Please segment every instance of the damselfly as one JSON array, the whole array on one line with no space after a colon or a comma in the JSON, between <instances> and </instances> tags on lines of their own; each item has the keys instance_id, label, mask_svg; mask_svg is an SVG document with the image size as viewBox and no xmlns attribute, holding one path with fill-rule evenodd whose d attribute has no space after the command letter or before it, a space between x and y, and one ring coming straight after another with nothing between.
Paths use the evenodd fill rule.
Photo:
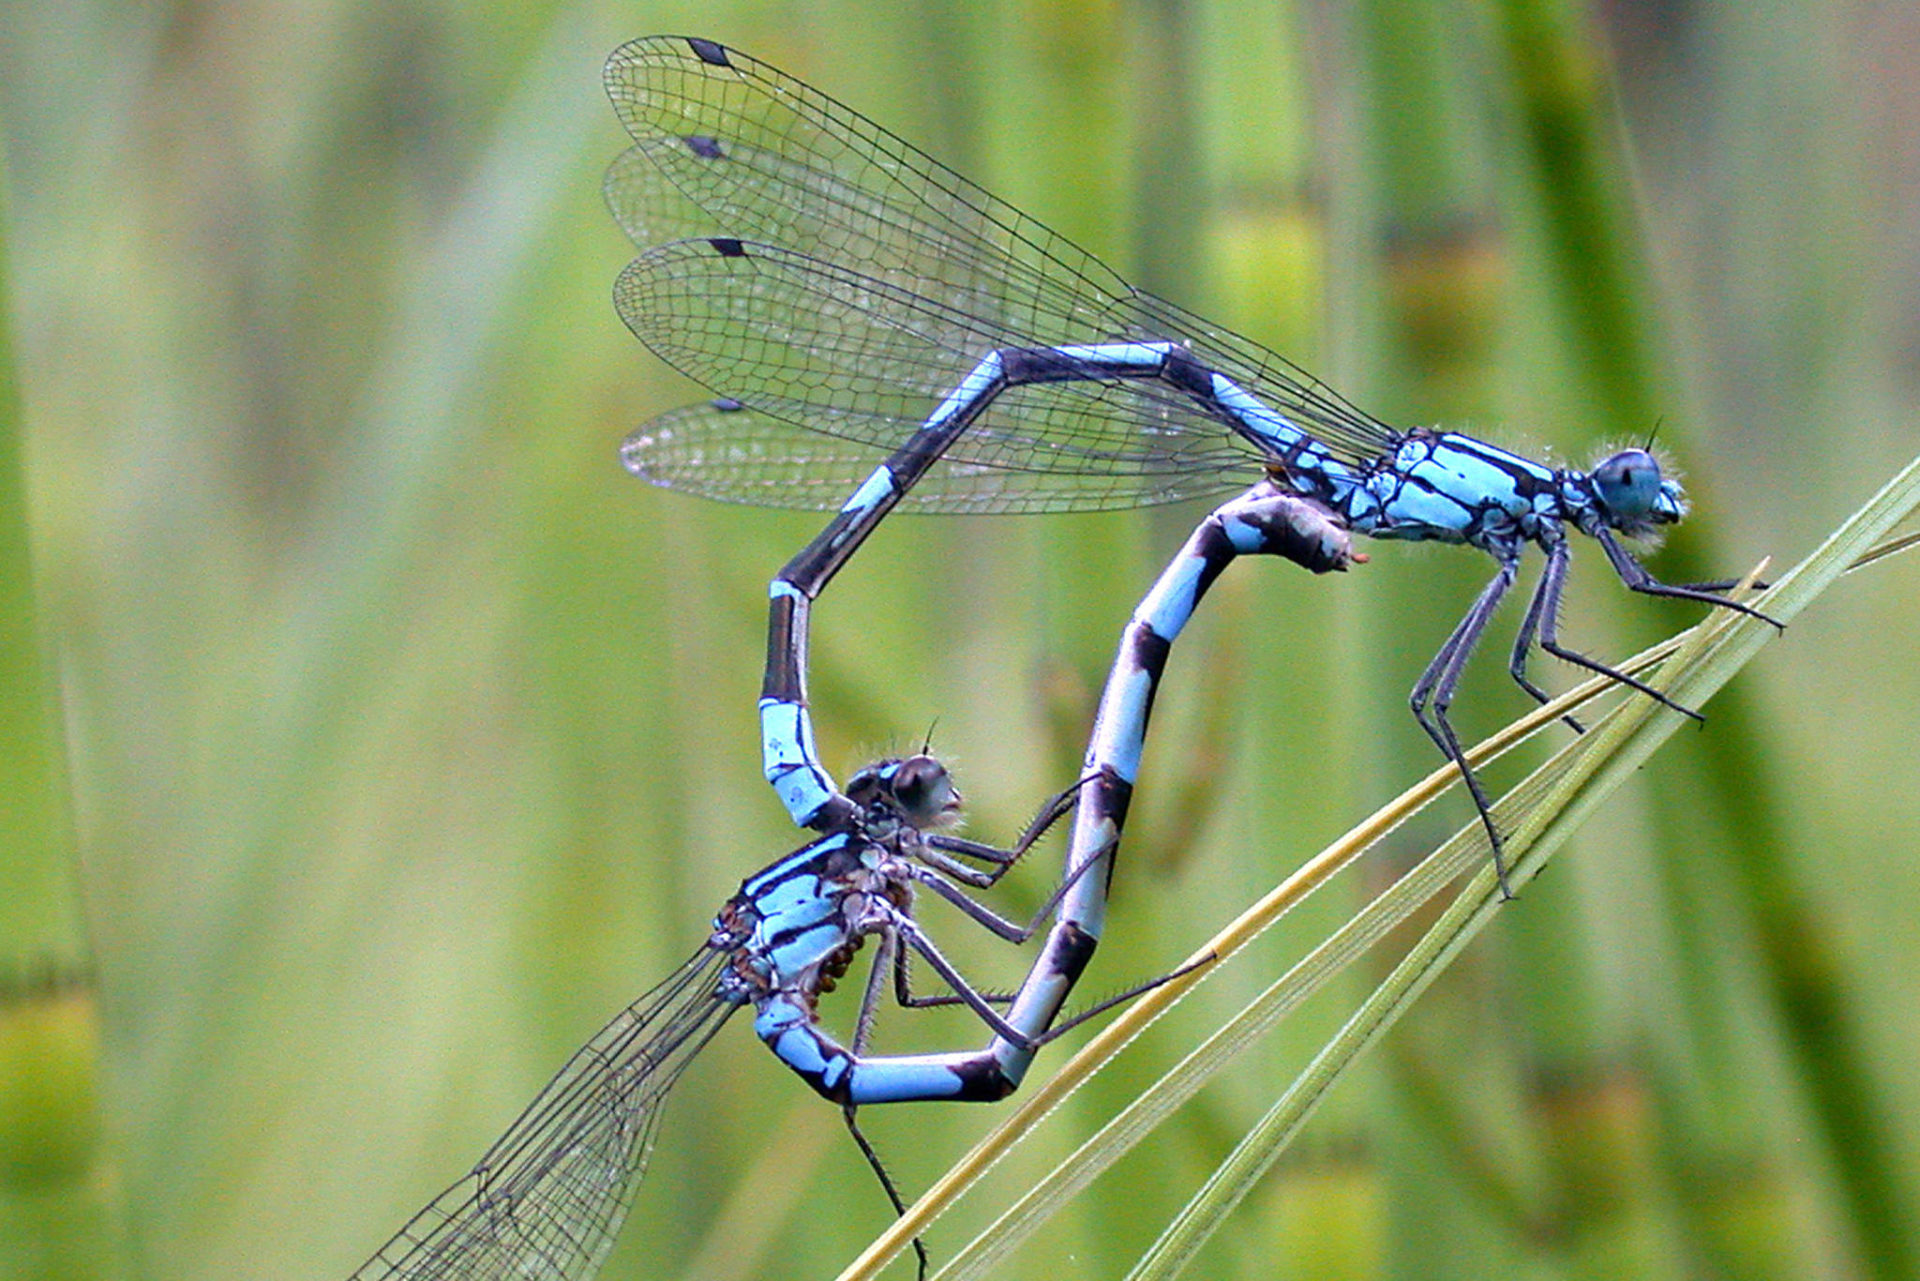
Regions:
<instances>
[{"instance_id":1,"label":"damselfly","mask_svg":"<svg viewBox=\"0 0 1920 1281\"><path fill-rule=\"evenodd\" d=\"M1463 775L1504 875L1499 830L1448 716L1460 674L1532 543L1546 562L1512 647L1509 674L1534 699L1547 699L1525 670L1534 646L1696 717L1644 682L1562 645L1558 622L1573 529L1595 539L1630 590L1755 612L1719 594L1725 585L1670 586L1653 578L1621 540L1648 537L1686 514L1682 489L1647 449L1622 449L1587 471L1550 467L1453 432L1389 428L1266 348L1131 286L1089 254L844 105L762 63L706 39L651 36L620 47L606 65L607 90L634 144L609 171L605 188L616 217L644 251L622 272L614 296L625 323L657 354L723 397L651 422L627 442L627 465L656 484L712 497L776 506L839 508L828 529L776 576L762 713L766 771L798 823L817 823L846 804L814 753L805 707L805 639L808 605L893 506L952 512L1090 510L1169 502L1244 487L1250 473L1306 503L1320 519L1373 538L1469 544L1491 555L1498 569L1413 687L1414 717Z\"/></svg>"},{"instance_id":2,"label":"damselfly","mask_svg":"<svg viewBox=\"0 0 1920 1281\"><path fill-rule=\"evenodd\" d=\"M903 1202L853 1119L860 1105L922 1099L995 1100L1007 1093L997 1059L977 1052L874 1057L864 1053L875 1015L889 985L902 1006L965 1004L1002 1038L1033 1047L945 958L912 915L915 889L927 888L1010 942L1028 938L1076 878L1072 875L1029 926L1008 922L964 892L990 886L1070 807L1073 791L1052 800L1012 848L1004 850L934 830L954 821L960 801L943 764L925 754L868 766L850 780L845 813L822 836L749 877L715 917L708 940L667 979L616 1017L577 1052L473 1170L423 1209L354 1276L354 1281L525 1278L584 1281L594 1275L611 1247L646 1163L667 1093L686 1066L734 1011L752 1005L757 1033L773 1052L819 1094L844 1108L848 1125L899 1213ZM842 978L868 937L878 946L848 1046L819 1026L815 1002ZM949 987L945 994L915 995L909 985L909 954L926 961Z\"/></svg>"}]
</instances>

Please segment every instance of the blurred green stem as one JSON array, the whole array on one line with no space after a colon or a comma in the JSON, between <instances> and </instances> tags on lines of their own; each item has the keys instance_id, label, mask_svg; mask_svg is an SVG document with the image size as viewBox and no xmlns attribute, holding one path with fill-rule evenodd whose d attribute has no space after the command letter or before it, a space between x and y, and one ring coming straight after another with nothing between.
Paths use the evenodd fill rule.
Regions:
<instances>
[{"instance_id":1,"label":"blurred green stem","mask_svg":"<svg viewBox=\"0 0 1920 1281\"><path fill-rule=\"evenodd\" d=\"M1596 403L1612 421L1651 425L1657 418L1657 381L1648 342L1648 309L1643 300L1641 272L1619 204L1612 161L1605 137L1603 42L1584 31L1583 18L1555 0L1498 0L1492 8L1521 135L1515 152L1530 162L1523 172L1528 202L1540 217L1541 246L1553 286L1544 294L1560 306L1572 353Z\"/></svg>"},{"instance_id":2,"label":"blurred green stem","mask_svg":"<svg viewBox=\"0 0 1920 1281\"><path fill-rule=\"evenodd\" d=\"M14 378L4 240L0 240L0 795L7 805L0 834L0 1052L0 1277L77 1279L114 1275L112 1236L99 1170L103 1158L97 1108L98 1012L86 956L62 736L36 619L19 396ZM0 237L6 229L4 183L0 181Z\"/></svg>"},{"instance_id":3,"label":"blurred green stem","mask_svg":"<svg viewBox=\"0 0 1920 1281\"><path fill-rule=\"evenodd\" d=\"M1737 690L1715 704L1715 751L1706 755L1707 785L1688 796L1687 805L1716 804L1741 836L1729 879L1759 941L1763 970L1796 1074L1816 1114L1868 1275L1892 1279L1920 1276L1920 1254L1902 1207L1911 1204L1884 1136L1901 1130L1879 1107L1824 929L1807 909L1813 898L1801 891L1768 784L1753 717ZM1604 81L1592 52L1601 42L1581 38L1582 16L1555 0L1497 0L1492 9L1516 94L1526 150L1531 156L1528 197L1541 214L1544 257L1555 278L1547 296L1561 300L1577 366L1609 419L1626 427L1657 422L1656 382L1638 270L1622 227L1613 168L1600 126ZM1705 578L1695 536L1670 550L1666 560L1681 577Z\"/></svg>"}]
</instances>

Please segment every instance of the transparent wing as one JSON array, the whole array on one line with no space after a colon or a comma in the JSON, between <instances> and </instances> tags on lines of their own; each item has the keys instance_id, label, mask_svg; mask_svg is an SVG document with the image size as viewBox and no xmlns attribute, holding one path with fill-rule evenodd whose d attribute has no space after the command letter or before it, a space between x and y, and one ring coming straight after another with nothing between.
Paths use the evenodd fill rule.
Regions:
<instances>
[{"instance_id":1,"label":"transparent wing","mask_svg":"<svg viewBox=\"0 0 1920 1281\"><path fill-rule=\"evenodd\" d=\"M886 452L846 433L814 431L725 399L682 407L656 417L631 434L621 446L622 462L634 475L660 487L711 499L766 507L836 511L885 456ZM1020 474L1009 467L982 464L964 451L943 456L901 500L900 509L926 514L1003 514L1088 509L1087 494L1073 485L1054 485L1061 473ZM1244 475L1169 471L1162 477L1172 492L1153 495L1138 489L1132 503L1159 502L1244 488Z\"/></svg>"},{"instance_id":2,"label":"transparent wing","mask_svg":"<svg viewBox=\"0 0 1920 1281\"><path fill-rule=\"evenodd\" d=\"M596 1273L610 1248L644 1169L666 1093L684 1068L737 1006L716 996L715 987L727 954L704 947L662 983L621 1013L576 1053L470 1173L424 1207L350 1281L515 1278L585 1281Z\"/></svg>"},{"instance_id":3,"label":"transparent wing","mask_svg":"<svg viewBox=\"0 0 1920 1281\"><path fill-rule=\"evenodd\" d=\"M622 275L615 302L630 328L669 362L721 393L771 417L887 451L899 444L992 348L1131 340L1177 340L1342 455L1359 462L1392 449L1395 434L1268 350L1129 286L1092 256L844 106L763 64L705 41L653 36L616 49L606 68L607 91L635 144L608 172L605 193L618 221L645 250ZM1001 397L956 446L956 461L999 477L1002 488L1035 496L1007 500L1007 510L1126 506L1213 493L1245 483L1250 446L1182 394L1159 384L1127 381L1029 387Z\"/></svg>"}]
</instances>

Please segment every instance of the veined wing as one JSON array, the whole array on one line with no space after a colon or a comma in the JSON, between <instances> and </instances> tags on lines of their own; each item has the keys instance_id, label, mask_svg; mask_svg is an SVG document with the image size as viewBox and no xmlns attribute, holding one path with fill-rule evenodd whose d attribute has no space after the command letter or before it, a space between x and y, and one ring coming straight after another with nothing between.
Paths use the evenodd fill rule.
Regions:
<instances>
[{"instance_id":1,"label":"veined wing","mask_svg":"<svg viewBox=\"0 0 1920 1281\"><path fill-rule=\"evenodd\" d=\"M662 983L621 1013L575 1054L471 1172L415 1215L350 1281L494 1281L499 1278L585 1281L597 1272L610 1248L644 1169L666 1093L686 1065L737 1006L715 995L715 984L728 957L705 946Z\"/></svg>"},{"instance_id":2,"label":"veined wing","mask_svg":"<svg viewBox=\"0 0 1920 1281\"><path fill-rule=\"evenodd\" d=\"M627 232L651 248L627 269L615 297L630 327L671 362L721 393L778 417L889 450L902 441L992 347L1176 340L1344 456L1361 461L1391 449L1395 435L1272 352L1132 287L1084 251L834 100L748 57L705 41L656 36L626 44L608 60L607 90L636 145L608 172L608 201ZM1119 506L1218 491L1231 482L1207 478L1186 489L1163 483L1166 470L1230 469L1252 450L1184 395L1154 382L1057 384L987 412L958 445L969 463L1014 472L1010 486L1043 488L1053 495L1039 506Z\"/></svg>"},{"instance_id":3,"label":"veined wing","mask_svg":"<svg viewBox=\"0 0 1920 1281\"><path fill-rule=\"evenodd\" d=\"M886 453L845 433L800 428L787 416L773 417L735 401L721 399L682 407L657 416L632 433L621 445L622 463L636 476L660 487L711 499L764 507L835 511L884 458ZM1089 509L1088 491L1068 473L1022 473L1008 466L986 466L950 451L901 498L900 509L925 514L1012 514ZM1137 505L1244 487L1244 477L1217 473L1209 486L1206 472L1169 471L1163 479L1178 492L1132 491Z\"/></svg>"},{"instance_id":4,"label":"veined wing","mask_svg":"<svg viewBox=\"0 0 1920 1281\"><path fill-rule=\"evenodd\" d=\"M751 388L736 399L766 416L883 451L902 443L987 351L1032 342L981 316L960 313L878 278L865 276L774 246L728 240L672 242L641 255L622 274L614 292L622 315L659 355L698 380L716 388ZM1160 384L1118 379L1010 387L1002 392L942 459L946 472L966 472L984 510L1044 511L1125 507L1221 493L1248 484L1246 446L1217 425L1203 433L1192 430L1198 416L1190 401Z\"/></svg>"}]
</instances>

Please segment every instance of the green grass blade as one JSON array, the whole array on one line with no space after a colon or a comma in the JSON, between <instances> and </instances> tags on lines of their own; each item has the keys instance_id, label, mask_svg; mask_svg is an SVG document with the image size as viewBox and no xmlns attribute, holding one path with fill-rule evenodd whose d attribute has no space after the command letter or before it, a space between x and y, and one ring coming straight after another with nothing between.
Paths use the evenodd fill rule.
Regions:
<instances>
[{"instance_id":1,"label":"green grass blade","mask_svg":"<svg viewBox=\"0 0 1920 1281\"><path fill-rule=\"evenodd\" d=\"M1179 1274L1297 1134L1320 1101L1490 920L1501 903L1491 867L1486 867L1476 877L1279 1100L1247 1134L1134 1269L1128 1281L1161 1281ZM1516 885L1531 879L1577 828L1686 721L1682 716L1639 699L1621 705L1594 731L1558 755L1519 790L1546 793L1515 828L1509 847ZM1920 507L1920 459L1916 459L1805 560L1793 568L1757 604L1782 623L1794 617L1858 563L1884 558L1876 542ZM1773 635L1774 629L1761 620L1722 612L1692 630L1674 662L1665 690L1683 705L1698 706L1729 681ZM1447 844L1451 849L1473 834L1470 829Z\"/></svg>"},{"instance_id":2,"label":"green grass blade","mask_svg":"<svg viewBox=\"0 0 1920 1281\"><path fill-rule=\"evenodd\" d=\"M1484 867L1443 920L1361 1009L1262 1123L1240 1164L1270 1162L1331 1086L1491 917L1495 890L1482 833L1472 824L1369 904L1056 1167L947 1263L937 1281L983 1276L1274 1023L1471 867ZM1686 719L1634 698L1612 709L1589 733L1537 770L1496 807L1510 833L1514 884L1524 884L1595 809ZM839 1275L841 1281L871 1277L1067 1097L1210 971L1203 970L1157 989L1129 1007L1042 1085ZM1800 564L1784 574L1756 604L1784 623L1850 568L1887 555L1879 540L1920 506L1920 460L1915 461ZM1451 769L1442 769L1389 804L1294 873L1195 954L1225 960L1455 781ZM1721 612L1622 666L1633 673L1669 661L1669 693L1687 705L1703 702L1730 679L1776 631L1766 622ZM1595 679L1520 720L1471 753L1476 763L1491 759L1607 691L1611 683ZM1205 1237L1253 1181L1218 1177L1169 1231Z\"/></svg>"},{"instance_id":3,"label":"green grass blade","mask_svg":"<svg viewBox=\"0 0 1920 1281\"><path fill-rule=\"evenodd\" d=\"M943 1281L983 1275L1058 1210L1284 1017L1463 874L1487 860L1484 836L1475 823L1401 877L1197 1047L1017 1201L959 1254L940 1275ZM1308 863L1219 934L1199 955L1211 952L1222 960L1263 931L1310 891L1455 784L1457 777L1449 767L1438 770ZM1132 1007L1070 1061L1044 1090L1097 1070L1178 996L1162 998L1160 989ZM1595 679L1514 724L1469 754L1476 764L1490 760L1607 691L1606 683ZM1544 786L1538 774L1498 807L1503 814L1536 801ZM1623 666L1637 672L1673 653L1679 641L1665 642ZM1047 1108L1032 1102L1021 1109L1037 1118ZM1022 1126L1025 1116L1015 1116L1002 1131Z\"/></svg>"},{"instance_id":4,"label":"green grass blade","mask_svg":"<svg viewBox=\"0 0 1920 1281\"><path fill-rule=\"evenodd\" d=\"M981 1275L1193 1093L1277 1020L1484 855L1484 846L1443 849L1336 933L1150 1090L1146 1091L949 1263L940 1275L945 1280ZM1045 1083L1024 1095L1018 1108L952 1168L842 1274L843 1281L872 1276L1054 1108L1217 966L1159 987L1131 1004ZM1247 945L1346 865L1435 800L1458 781L1450 766L1433 772L1305 864L1220 931L1190 959L1212 956L1219 963ZM1468 753L1476 765L1492 760L1609 690L1609 682L1595 679L1516 722ZM1677 642L1669 641L1622 665L1635 673L1671 654Z\"/></svg>"},{"instance_id":5,"label":"green grass blade","mask_svg":"<svg viewBox=\"0 0 1920 1281\"><path fill-rule=\"evenodd\" d=\"M87 1279L119 1275L118 1244L102 1169L107 1159L98 1098L99 1048L98 1008L81 913L77 851L61 722L38 620L31 547L21 405L14 374L6 261L4 184L0 182L0 795L6 805L0 830L0 1045L0 1277Z\"/></svg>"}]
</instances>

